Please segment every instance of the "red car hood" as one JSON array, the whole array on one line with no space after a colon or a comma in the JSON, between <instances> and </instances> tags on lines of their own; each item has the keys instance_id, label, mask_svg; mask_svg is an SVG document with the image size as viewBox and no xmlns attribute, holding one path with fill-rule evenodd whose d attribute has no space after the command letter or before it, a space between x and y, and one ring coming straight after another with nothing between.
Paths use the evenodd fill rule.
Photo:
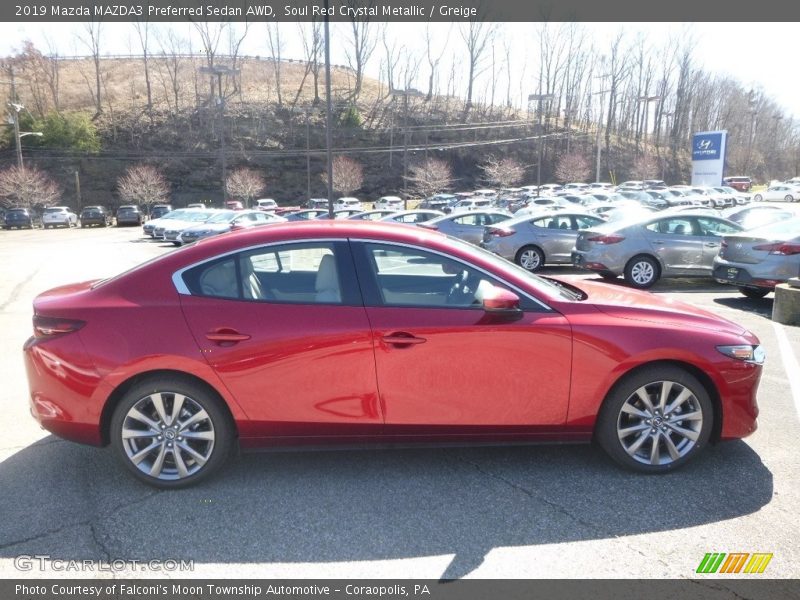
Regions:
<instances>
[{"instance_id":1,"label":"red car hood","mask_svg":"<svg viewBox=\"0 0 800 600\"><path fill-rule=\"evenodd\" d=\"M701 309L689 304L652 293L609 284L581 280L572 283L587 293L589 298L585 302L594 306L599 310L613 317L665 324L669 324L689 330L695 327L738 335L746 334L747 330L739 325L721 317L712 312Z\"/></svg>"}]
</instances>

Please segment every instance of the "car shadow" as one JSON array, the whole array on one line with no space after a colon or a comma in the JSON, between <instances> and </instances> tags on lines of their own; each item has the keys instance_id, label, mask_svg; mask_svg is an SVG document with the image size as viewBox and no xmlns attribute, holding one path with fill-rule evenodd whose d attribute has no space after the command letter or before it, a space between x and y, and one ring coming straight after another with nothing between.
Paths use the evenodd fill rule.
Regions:
<instances>
[{"instance_id":1,"label":"car shadow","mask_svg":"<svg viewBox=\"0 0 800 600\"><path fill-rule=\"evenodd\" d=\"M752 299L739 295L733 297L715 298L714 302L731 309L740 310L749 314L755 314L771 320L773 307L774 298L770 296L765 298L757 299Z\"/></svg>"},{"instance_id":2,"label":"car shadow","mask_svg":"<svg viewBox=\"0 0 800 600\"><path fill-rule=\"evenodd\" d=\"M707 448L703 455L680 471L662 476L645 476L620 470L592 445L364 451L292 452L246 454L230 462L221 475L195 487L178 491L158 491L139 483L123 471L109 450L76 445L50 436L12 455L0 464L0 557L42 554L64 560L134 559L139 560L191 559L198 563L323 563L454 555L441 578L462 578L478 567L492 548L615 538L657 531L681 529L731 519L759 511L773 496L773 476L750 446L739 440Z\"/></svg>"}]
</instances>

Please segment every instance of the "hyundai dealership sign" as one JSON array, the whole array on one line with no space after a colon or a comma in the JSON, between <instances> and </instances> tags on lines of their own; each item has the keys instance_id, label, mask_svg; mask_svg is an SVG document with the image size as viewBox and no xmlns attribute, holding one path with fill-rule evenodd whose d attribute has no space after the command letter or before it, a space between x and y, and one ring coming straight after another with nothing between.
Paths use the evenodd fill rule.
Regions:
<instances>
[{"instance_id":1,"label":"hyundai dealership sign","mask_svg":"<svg viewBox=\"0 0 800 600\"><path fill-rule=\"evenodd\" d=\"M694 134L692 142L692 185L706 185L717 186L722 185L726 148L727 131L715 131L711 132L702 132Z\"/></svg>"}]
</instances>

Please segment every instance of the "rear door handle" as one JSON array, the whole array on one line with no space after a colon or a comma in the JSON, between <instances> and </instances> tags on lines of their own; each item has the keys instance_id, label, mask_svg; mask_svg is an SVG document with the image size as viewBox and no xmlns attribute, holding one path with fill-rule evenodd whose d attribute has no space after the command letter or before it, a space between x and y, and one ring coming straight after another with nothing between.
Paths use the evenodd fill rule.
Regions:
<instances>
[{"instance_id":1,"label":"rear door handle","mask_svg":"<svg viewBox=\"0 0 800 600\"><path fill-rule=\"evenodd\" d=\"M421 344L427 342L426 338L417 337L405 332L398 332L383 336L383 341L388 344L400 346Z\"/></svg>"},{"instance_id":2,"label":"rear door handle","mask_svg":"<svg viewBox=\"0 0 800 600\"><path fill-rule=\"evenodd\" d=\"M247 334L242 334L235 330L227 328L223 328L205 333L207 339L218 344L234 344L243 341L249 340L251 336Z\"/></svg>"}]
</instances>

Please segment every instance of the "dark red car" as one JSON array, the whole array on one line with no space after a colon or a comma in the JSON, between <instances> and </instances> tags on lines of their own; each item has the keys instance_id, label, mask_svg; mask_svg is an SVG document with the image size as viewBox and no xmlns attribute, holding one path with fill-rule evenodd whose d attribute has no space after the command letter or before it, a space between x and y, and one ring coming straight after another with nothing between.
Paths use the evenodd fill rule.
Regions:
<instances>
[{"instance_id":1,"label":"dark red car","mask_svg":"<svg viewBox=\"0 0 800 600\"><path fill-rule=\"evenodd\" d=\"M217 236L177 250L112 279L63 286L34 299L34 335L23 346L33 414L47 430L67 439L100 446L109 444L131 473L158 487L181 487L217 471L235 447L354 443L597 441L621 465L644 472L667 472L685 463L711 441L745 437L756 429L756 392L764 356L757 338L740 326L708 312L642 292L596 282L541 278L478 248L431 231L394 224L342 221L316 221L273 225Z\"/></svg>"}]
</instances>

